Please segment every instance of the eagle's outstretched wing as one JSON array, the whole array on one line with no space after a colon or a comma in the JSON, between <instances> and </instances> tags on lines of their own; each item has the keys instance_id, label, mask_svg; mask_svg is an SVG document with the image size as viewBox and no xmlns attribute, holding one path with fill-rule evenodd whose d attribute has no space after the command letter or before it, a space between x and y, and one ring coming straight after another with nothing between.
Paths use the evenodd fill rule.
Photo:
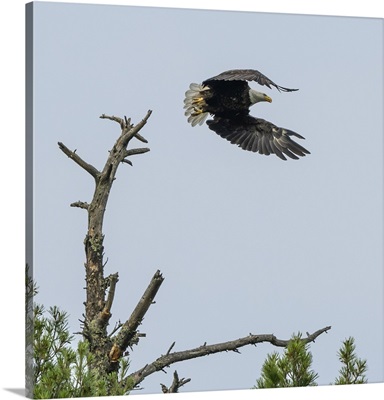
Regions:
<instances>
[{"instance_id":1,"label":"eagle's outstretched wing","mask_svg":"<svg viewBox=\"0 0 384 400\"><path fill-rule=\"evenodd\" d=\"M266 155L274 154L285 161L287 156L293 159L297 159L311 153L309 151L291 139L291 135L304 140L301 135L287 129L281 128L263 119L255 118L249 115L229 119L215 116L213 120L208 120L207 123L210 129L233 144L237 144L242 149Z\"/></svg>"},{"instance_id":2,"label":"eagle's outstretched wing","mask_svg":"<svg viewBox=\"0 0 384 400\"><path fill-rule=\"evenodd\" d=\"M226 71L218 75L208 79L203 82L203 85L208 85L210 81L254 81L261 85L266 86L269 88L272 86L276 88L280 91L287 92L297 91L299 89L292 89L280 86L276 84L271 80L257 70L247 69L235 69Z\"/></svg>"}]
</instances>

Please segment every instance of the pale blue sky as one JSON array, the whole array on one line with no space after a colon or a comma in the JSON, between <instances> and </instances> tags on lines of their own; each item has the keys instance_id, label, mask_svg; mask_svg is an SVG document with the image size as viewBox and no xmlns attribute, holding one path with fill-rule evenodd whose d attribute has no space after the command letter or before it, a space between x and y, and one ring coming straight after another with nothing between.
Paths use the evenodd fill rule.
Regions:
<instances>
[{"instance_id":1,"label":"pale blue sky","mask_svg":"<svg viewBox=\"0 0 384 400\"><path fill-rule=\"evenodd\" d=\"M104 225L107 274L118 271L120 276L113 312L113 321L127 319L156 269L161 269L166 279L141 328L148 335L132 353L132 371L154 360L176 340L176 351L256 333L272 333L286 339L294 332L314 331L330 324L333 329L311 346L320 385L332 382L338 371L336 353L343 338L355 336L359 356L368 359L370 382L383 381L382 161L383 53L382 20L250 13L37 3L35 18L35 271L40 290L39 301L47 305L56 304L71 313L71 329L78 332L84 298L84 254L82 242L86 231L86 212L68 207L73 200L91 201L94 181L60 152L56 142L61 141L99 169L119 133L118 125L98 118L102 113L129 116L136 123L150 108L154 112L142 133L149 141L150 153L133 158L134 167L121 166L109 201ZM251 113L302 134L312 154L298 161L281 162L278 158L246 153L218 137L205 126L190 128L183 114L183 96L190 82L198 82L230 68L256 68L281 85L301 89L295 93L269 92L274 103L256 105ZM170 372L177 368L180 376L193 378L184 390L244 389L253 386L267 353L276 349L267 345L242 349L242 354L221 354L171 366ZM144 380L142 393L160 392L159 382L169 384L172 376L158 373Z\"/></svg>"},{"instance_id":2,"label":"pale blue sky","mask_svg":"<svg viewBox=\"0 0 384 400\"><path fill-rule=\"evenodd\" d=\"M86 230L86 212L68 207L73 200L91 201L93 180L59 151L56 142L61 141L100 169L119 132L118 125L97 118L103 113L127 116L138 122L149 108L154 112L142 133L149 141L150 153L133 159L134 167L121 166L109 202L104 227L107 264L106 274L118 271L120 276L113 312L114 321L127 318L157 267L162 271L166 279L141 328L148 335L132 353L132 371L155 359L176 340L175 351L232 339L252 333L272 333L287 339L294 331L312 331L332 324L330 333L319 338L312 348L314 363L321 384L332 382L339 368L335 353L344 337L355 336L359 354L369 360L369 381L383 381L382 197L382 24L380 20L228 12L37 3L35 10L35 276L40 287L39 302L59 305L70 313L72 331L80 330L77 321L83 311L83 240ZM206 126L191 128L185 121L182 108L183 94L191 81L197 82L229 68L257 68L280 85L301 88L296 94L271 93L274 103L255 106L251 113L301 133L312 155L296 162L246 153L216 136ZM222 354L173 366L183 376L192 378L185 391L251 388L267 353L276 349L265 345L243 349L241 354ZM170 383L171 375L155 374L143 381L144 393L159 392L159 382Z\"/></svg>"}]
</instances>

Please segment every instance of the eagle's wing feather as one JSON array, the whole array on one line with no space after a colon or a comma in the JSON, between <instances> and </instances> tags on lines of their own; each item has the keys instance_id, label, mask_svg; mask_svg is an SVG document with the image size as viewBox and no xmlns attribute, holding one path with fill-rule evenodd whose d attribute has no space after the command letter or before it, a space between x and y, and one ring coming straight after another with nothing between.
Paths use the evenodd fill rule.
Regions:
<instances>
[{"instance_id":1,"label":"eagle's wing feather","mask_svg":"<svg viewBox=\"0 0 384 400\"><path fill-rule=\"evenodd\" d=\"M291 139L292 135L303 140L302 136L292 131L278 127L271 123L265 120L247 115L233 118L224 118L215 116L213 120L207 121L209 128L225 139L245 150L256 152L266 155L274 154L285 161L287 156L293 159L297 159L311 153L309 151Z\"/></svg>"},{"instance_id":2,"label":"eagle's wing feather","mask_svg":"<svg viewBox=\"0 0 384 400\"><path fill-rule=\"evenodd\" d=\"M261 85L266 86L269 88L272 86L276 88L280 91L287 92L297 91L299 89L292 89L280 86L276 84L271 80L257 70L249 69L235 69L226 71L218 75L208 79L203 82L203 85L207 85L211 81L254 81Z\"/></svg>"}]
</instances>

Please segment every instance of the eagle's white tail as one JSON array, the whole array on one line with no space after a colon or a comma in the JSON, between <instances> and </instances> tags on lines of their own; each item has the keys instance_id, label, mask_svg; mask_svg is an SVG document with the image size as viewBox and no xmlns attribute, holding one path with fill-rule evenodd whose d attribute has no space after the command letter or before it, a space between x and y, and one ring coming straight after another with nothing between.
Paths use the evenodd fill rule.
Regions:
<instances>
[{"instance_id":1,"label":"eagle's white tail","mask_svg":"<svg viewBox=\"0 0 384 400\"><path fill-rule=\"evenodd\" d=\"M203 111L203 105L205 105L203 94L204 90L209 90L209 88L195 83L190 83L190 89L186 91L185 95L184 104L185 114L188 118L188 121L194 128L197 124L202 125L208 116L209 113Z\"/></svg>"}]
</instances>

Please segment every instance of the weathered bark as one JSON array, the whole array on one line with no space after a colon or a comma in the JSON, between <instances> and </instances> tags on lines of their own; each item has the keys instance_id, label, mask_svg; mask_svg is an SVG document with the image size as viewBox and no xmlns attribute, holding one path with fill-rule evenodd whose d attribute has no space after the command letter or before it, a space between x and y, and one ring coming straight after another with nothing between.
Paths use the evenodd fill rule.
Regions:
<instances>
[{"instance_id":1,"label":"weathered bark","mask_svg":"<svg viewBox=\"0 0 384 400\"><path fill-rule=\"evenodd\" d=\"M138 330L137 330L150 306L152 304L158 290L164 279L158 269L153 277L150 283L130 317L121 327L120 331L114 338L114 342L111 350L109 356L113 369L117 370L119 361L125 350L133 344L136 344L138 336Z\"/></svg>"}]
</instances>

